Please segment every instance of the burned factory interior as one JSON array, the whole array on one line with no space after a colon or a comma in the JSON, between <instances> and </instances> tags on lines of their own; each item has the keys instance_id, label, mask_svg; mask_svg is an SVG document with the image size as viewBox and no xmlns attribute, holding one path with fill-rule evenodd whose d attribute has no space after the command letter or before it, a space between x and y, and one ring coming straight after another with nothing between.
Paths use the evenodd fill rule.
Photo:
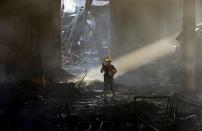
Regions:
<instances>
[{"instance_id":1,"label":"burned factory interior","mask_svg":"<svg viewBox=\"0 0 202 131\"><path fill-rule=\"evenodd\" d=\"M120 131L202 131L202 43L202 0L0 0L0 131Z\"/></svg>"}]
</instances>

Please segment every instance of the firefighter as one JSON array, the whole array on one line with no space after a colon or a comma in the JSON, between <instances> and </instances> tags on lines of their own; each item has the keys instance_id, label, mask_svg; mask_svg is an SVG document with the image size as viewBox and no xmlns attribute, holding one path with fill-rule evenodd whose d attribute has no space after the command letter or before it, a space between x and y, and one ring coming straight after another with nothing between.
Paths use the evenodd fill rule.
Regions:
<instances>
[{"instance_id":1,"label":"firefighter","mask_svg":"<svg viewBox=\"0 0 202 131\"><path fill-rule=\"evenodd\" d=\"M115 69L114 65L111 64L111 60L112 61L110 57L105 57L102 64L101 73L105 72L104 73L104 93L105 99L107 95L107 90L109 85L111 91L114 97L115 93L115 92L113 88L113 80L114 74L118 73L117 72L116 67Z\"/></svg>"}]
</instances>

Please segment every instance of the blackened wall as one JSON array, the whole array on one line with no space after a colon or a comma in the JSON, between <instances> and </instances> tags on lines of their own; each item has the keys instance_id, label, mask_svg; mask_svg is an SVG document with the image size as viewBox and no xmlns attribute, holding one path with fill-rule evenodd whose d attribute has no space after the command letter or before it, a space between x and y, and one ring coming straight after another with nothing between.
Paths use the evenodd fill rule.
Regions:
<instances>
[{"instance_id":1,"label":"blackened wall","mask_svg":"<svg viewBox=\"0 0 202 131\"><path fill-rule=\"evenodd\" d=\"M45 72L50 74L56 70L60 67L60 1L50 0L25 0L15 0L9 1L5 0L1 0L0 3L0 82L13 82L25 80L33 78L40 79L42 72Z\"/></svg>"}]
</instances>

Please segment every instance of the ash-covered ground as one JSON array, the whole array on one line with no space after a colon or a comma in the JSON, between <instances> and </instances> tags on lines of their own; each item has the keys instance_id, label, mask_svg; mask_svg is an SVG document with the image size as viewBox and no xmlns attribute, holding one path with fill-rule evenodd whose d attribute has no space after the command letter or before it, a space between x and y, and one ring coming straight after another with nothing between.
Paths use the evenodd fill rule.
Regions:
<instances>
[{"instance_id":1,"label":"ash-covered ground","mask_svg":"<svg viewBox=\"0 0 202 131\"><path fill-rule=\"evenodd\" d=\"M156 129L162 131L175 130L192 131L190 130L200 131L202 126L200 117L201 113L200 109L202 105L201 101L202 97L201 92L192 95L183 93L173 94L169 92L162 94L153 90L149 93L139 89L132 89L119 85L115 85L116 91L117 91L116 96L112 97L109 91L108 98L104 100L103 93L102 82L94 82L90 84L84 84L80 87L75 87L74 83L64 84L51 84L45 87L41 87L36 85L30 85L29 83L19 84L17 89L15 85L6 85L1 87L1 95L0 107L1 105L0 116L1 130L4 131L8 130L27 131L40 131L45 130L52 131L87 130L131 130L152 131ZM155 97L153 98L142 98L140 97ZM166 101L168 97L170 101Z\"/></svg>"}]
</instances>

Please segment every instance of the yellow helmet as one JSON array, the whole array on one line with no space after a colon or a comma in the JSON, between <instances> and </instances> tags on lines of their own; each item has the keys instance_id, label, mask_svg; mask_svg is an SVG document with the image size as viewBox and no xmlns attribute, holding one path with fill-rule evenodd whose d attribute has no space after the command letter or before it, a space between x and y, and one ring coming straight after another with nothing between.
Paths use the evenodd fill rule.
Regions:
<instances>
[{"instance_id":1,"label":"yellow helmet","mask_svg":"<svg viewBox=\"0 0 202 131\"><path fill-rule=\"evenodd\" d=\"M111 62L112 60L109 56L105 56L104 58L104 62Z\"/></svg>"}]
</instances>

